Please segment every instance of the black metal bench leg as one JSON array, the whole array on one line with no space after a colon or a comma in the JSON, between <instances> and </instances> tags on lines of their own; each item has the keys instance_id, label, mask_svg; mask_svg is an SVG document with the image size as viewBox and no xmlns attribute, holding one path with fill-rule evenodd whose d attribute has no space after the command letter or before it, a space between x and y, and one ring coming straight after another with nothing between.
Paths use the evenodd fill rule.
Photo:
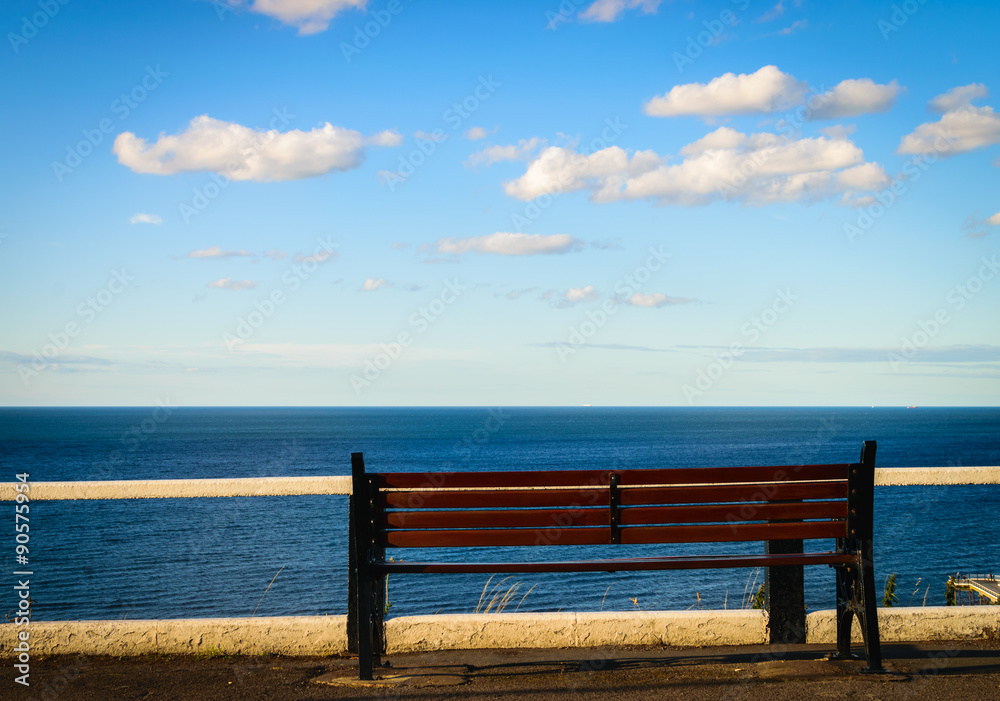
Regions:
<instances>
[{"instance_id":1,"label":"black metal bench leg","mask_svg":"<svg viewBox=\"0 0 1000 701\"><path fill-rule=\"evenodd\" d=\"M386 601L386 575L377 575L372 578L372 652L373 666L383 667L382 657L386 651L385 625Z\"/></svg>"},{"instance_id":2,"label":"black metal bench leg","mask_svg":"<svg viewBox=\"0 0 1000 701\"><path fill-rule=\"evenodd\" d=\"M358 568L356 546L354 498L352 494L349 498L349 523L348 546L348 590L347 633L347 653L358 654Z\"/></svg>"},{"instance_id":3,"label":"black metal bench leg","mask_svg":"<svg viewBox=\"0 0 1000 701\"><path fill-rule=\"evenodd\" d=\"M364 576L359 576L357 610L359 680L373 680L373 626L371 606L371 583L370 578L365 572Z\"/></svg>"},{"instance_id":4,"label":"black metal bench leg","mask_svg":"<svg viewBox=\"0 0 1000 701\"><path fill-rule=\"evenodd\" d=\"M831 658L836 659L847 659L851 657L851 636L854 613L851 606L853 583L852 571L846 566L836 567L836 584L837 592L836 615L837 651Z\"/></svg>"},{"instance_id":5,"label":"black metal bench leg","mask_svg":"<svg viewBox=\"0 0 1000 701\"><path fill-rule=\"evenodd\" d=\"M371 530L373 517L373 510L371 483L365 472L363 457L362 453L352 453L352 500L353 512L352 516L354 553L354 562L356 570L356 595L357 647L359 667L359 679L364 680L373 680L373 641L372 590L373 580L371 568L371 560L373 541Z\"/></svg>"},{"instance_id":6,"label":"black metal bench leg","mask_svg":"<svg viewBox=\"0 0 1000 701\"><path fill-rule=\"evenodd\" d=\"M868 665L866 672L879 672L883 670L881 657L880 642L880 635L878 626L876 593L874 575L872 541L866 541L863 545L861 584L863 600L863 613L861 622L863 627L865 648Z\"/></svg>"}]
</instances>

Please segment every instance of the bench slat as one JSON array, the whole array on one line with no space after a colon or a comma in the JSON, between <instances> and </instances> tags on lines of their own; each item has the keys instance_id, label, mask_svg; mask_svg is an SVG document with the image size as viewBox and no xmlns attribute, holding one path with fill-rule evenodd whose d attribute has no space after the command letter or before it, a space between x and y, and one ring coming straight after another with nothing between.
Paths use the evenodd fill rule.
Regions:
<instances>
[{"instance_id":1,"label":"bench slat","mask_svg":"<svg viewBox=\"0 0 1000 701\"><path fill-rule=\"evenodd\" d=\"M609 502L609 489L603 488L537 490L527 489L518 489L490 491L456 491L424 492L416 491L380 492L381 504L383 508L409 508L413 509L454 508L553 507L607 506Z\"/></svg>"},{"instance_id":2,"label":"bench slat","mask_svg":"<svg viewBox=\"0 0 1000 701\"><path fill-rule=\"evenodd\" d=\"M601 526L610 527L610 517L608 508L578 508L576 509L544 509L493 511L390 511L385 516L385 524L388 529L404 528L409 529L425 529L429 528L446 529L473 528L535 528Z\"/></svg>"},{"instance_id":3,"label":"bench slat","mask_svg":"<svg viewBox=\"0 0 1000 701\"><path fill-rule=\"evenodd\" d=\"M609 559L585 561L500 562L474 563L404 561L382 562L373 563L373 568L382 573L521 573L544 572L600 572L760 567L798 565L831 565L857 563L858 554L846 553L823 552L788 555L777 554L773 555L759 554L704 556L671 556L652 558Z\"/></svg>"},{"instance_id":4,"label":"bench slat","mask_svg":"<svg viewBox=\"0 0 1000 701\"><path fill-rule=\"evenodd\" d=\"M433 511L389 511L384 515L386 529L526 528L610 526L610 517L608 508L594 508ZM833 501L785 503L697 505L654 507L643 506L622 508L620 522L623 526L669 524L817 519L845 519L847 515L847 504L845 500Z\"/></svg>"},{"instance_id":5,"label":"bench slat","mask_svg":"<svg viewBox=\"0 0 1000 701\"><path fill-rule=\"evenodd\" d=\"M621 529L621 544L724 542L786 540L837 538L846 537L847 531L845 521L816 521L814 522L742 524L657 526L635 526Z\"/></svg>"},{"instance_id":6,"label":"bench slat","mask_svg":"<svg viewBox=\"0 0 1000 701\"><path fill-rule=\"evenodd\" d=\"M525 487L607 485L609 470L582 470L526 471L457 472L447 472L381 473L377 474L379 489L434 489L477 488L503 486L512 488Z\"/></svg>"},{"instance_id":7,"label":"bench slat","mask_svg":"<svg viewBox=\"0 0 1000 701\"><path fill-rule=\"evenodd\" d=\"M611 543L609 528L561 528L554 526L549 528L511 530L501 529L461 530L391 530L382 532L379 539L382 547L483 547L506 546L563 545L595 545Z\"/></svg>"},{"instance_id":8,"label":"bench slat","mask_svg":"<svg viewBox=\"0 0 1000 701\"><path fill-rule=\"evenodd\" d=\"M499 485L509 488L559 486L608 486L610 470L572 470L528 471L513 471L459 472L419 472L377 473L379 489L453 489L495 487ZM846 479L850 465L846 464L823 465L720 467L616 470L621 476L621 485L648 484L676 484L740 482L799 481L803 480Z\"/></svg>"},{"instance_id":9,"label":"bench slat","mask_svg":"<svg viewBox=\"0 0 1000 701\"><path fill-rule=\"evenodd\" d=\"M760 521L767 520L831 519L846 519L848 510L846 500L799 503L776 503L731 505L701 505L654 507L640 506L621 509L621 525L679 524L690 523Z\"/></svg>"},{"instance_id":10,"label":"bench slat","mask_svg":"<svg viewBox=\"0 0 1000 701\"><path fill-rule=\"evenodd\" d=\"M381 547L479 547L560 545L611 544L610 529L585 527L565 528L554 525L550 528L441 530L383 530L378 537ZM620 543L625 544L725 542L834 538L846 537L846 523L842 521L810 521L790 523L746 523L658 526L633 526L620 528Z\"/></svg>"},{"instance_id":11,"label":"bench slat","mask_svg":"<svg viewBox=\"0 0 1000 701\"><path fill-rule=\"evenodd\" d=\"M714 484L740 482L772 482L816 480L846 480L850 467L847 463L824 465L723 467L624 470L620 472L622 486L647 484L656 485L704 484Z\"/></svg>"},{"instance_id":12,"label":"bench slat","mask_svg":"<svg viewBox=\"0 0 1000 701\"><path fill-rule=\"evenodd\" d=\"M806 499L844 499L847 494L847 481L841 482L769 483L755 483L739 485L704 486L646 487L622 488L621 493L621 501L622 505L746 502L784 501Z\"/></svg>"}]
</instances>

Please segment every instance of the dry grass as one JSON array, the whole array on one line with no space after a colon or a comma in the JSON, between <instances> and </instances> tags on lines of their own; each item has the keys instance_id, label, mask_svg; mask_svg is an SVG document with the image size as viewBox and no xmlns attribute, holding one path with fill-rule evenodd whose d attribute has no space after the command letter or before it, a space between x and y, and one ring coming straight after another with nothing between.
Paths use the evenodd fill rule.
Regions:
<instances>
[{"instance_id":1,"label":"dry grass","mask_svg":"<svg viewBox=\"0 0 1000 701\"><path fill-rule=\"evenodd\" d=\"M489 578L485 584L476 608L475 613L500 613L504 611L516 595L521 587L521 582L517 581L503 591L503 586L512 576L504 577L490 588L495 575ZM529 588L521 597L515 609L516 613L525 599L537 585L537 583Z\"/></svg>"}]
</instances>

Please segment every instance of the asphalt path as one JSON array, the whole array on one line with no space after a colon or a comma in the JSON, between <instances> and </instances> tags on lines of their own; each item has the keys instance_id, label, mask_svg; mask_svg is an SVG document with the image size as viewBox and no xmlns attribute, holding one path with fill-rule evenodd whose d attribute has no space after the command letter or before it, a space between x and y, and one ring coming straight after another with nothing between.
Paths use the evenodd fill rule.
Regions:
<instances>
[{"instance_id":1,"label":"asphalt path","mask_svg":"<svg viewBox=\"0 0 1000 701\"><path fill-rule=\"evenodd\" d=\"M1000 644L995 640L883 645L886 673L866 674L864 660L831 661L824 658L830 646L798 645L784 647L636 648L458 651L390 656L386 667L376 669L376 682L357 681L357 660L329 657L221 656L202 657L169 655L132 658L56 656L30 660L29 688L14 682L13 660L4 660L8 678L0 683L0 699L97 699L104 700L147 699L195 700L210 699L508 699L523 701L551 699L685 699L713 701L774 701L812 699L877 699L1000 700Z\"/></svg>"}]
</instances>

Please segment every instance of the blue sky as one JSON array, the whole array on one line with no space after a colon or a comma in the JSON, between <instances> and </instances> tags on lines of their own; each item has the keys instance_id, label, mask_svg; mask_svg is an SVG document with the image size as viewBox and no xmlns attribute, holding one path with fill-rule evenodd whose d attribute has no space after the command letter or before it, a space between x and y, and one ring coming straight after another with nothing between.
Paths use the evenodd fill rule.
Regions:
<instances>
[{"instance_id":1,"label":"blue sky","mask_svg":"<svg viewBox=\"0 0 1000 701\"><path fill-rule=\"evenodd\" d=\"M7 405L554 405L996 405L1000 381L1000 196L1000 125L996 3L698 2L642 0L477 3L335 0L108 2L40 0L4 3L1 13L4 96L0 230L0 293L6 301L0 338L0 403Z\"/></svg>"}]
</instances>

